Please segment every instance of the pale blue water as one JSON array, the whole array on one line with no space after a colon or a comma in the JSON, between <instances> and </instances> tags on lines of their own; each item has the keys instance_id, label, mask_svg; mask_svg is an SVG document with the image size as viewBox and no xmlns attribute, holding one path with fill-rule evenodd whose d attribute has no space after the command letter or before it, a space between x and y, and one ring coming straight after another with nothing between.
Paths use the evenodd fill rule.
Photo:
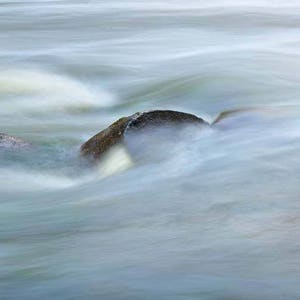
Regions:
<instances>
[{"instance_id":1,"label":"pale blue water","mask_svg":"<svg viewBox=\"0 0 300 300\"><path fill-rule=\"evenodd\" d=\"M281 300L300 299L300 189L299 185L300 165L300 101L300 1L224 1L128 1L0 1L0 132L16 135L32 142L37 148L31 152L0 151L0 299L126 299ZM78 159L78 149L83 142L118 118L141 110L158 109L176 109L196 114L210 121L222 110L249 106L272 107L272 113L244 115L225 121L213 130L192 134L169 151L169 157L159 162L146 158L127 170L104 178L100 171L87 171Z\"/></svg>"}]
</instances>

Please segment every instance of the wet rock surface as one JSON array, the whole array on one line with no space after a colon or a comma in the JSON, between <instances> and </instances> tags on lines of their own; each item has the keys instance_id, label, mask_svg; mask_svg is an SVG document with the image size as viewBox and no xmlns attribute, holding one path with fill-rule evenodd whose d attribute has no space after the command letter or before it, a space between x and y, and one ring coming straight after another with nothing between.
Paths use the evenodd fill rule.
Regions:
<instances>
[{"instance_id":1,"label":"wet rock surface","mask_svg":"<svg viewBox=\"0 0 300 300\"><path fill-rule=\"evenodd\" d=\"M132 116L131 115L131 119L126 128L126 132L131 132L137 130L137 131L144 130L150 128L164 127L188 125L188 124L207 125L209 124L202 119L192 114L175 111L167 110L157 110L153 111L140 113L137 113Z\"/></svg>"},{"instance_id":2,"label":"wet rock surface","mask_svg":"<svg viewBox=\"0 0 300 300\"><path fill-rule=\"evenodd\" d=\"M169 130L159 132L167 136L174 133L180 127L190 125L203 127L208 127L209 125L206 121L194 115L177 111L165 110L156 110L154 111L136 113L128 117L121 118L107 128L97 134L81 146L81 155L95 160L99 160L113 147L117 145L123 144L129 135L132 136L138 133L148 132L159 129L176 129L173 132ZM147 141L143 143L147 145Z\"/></svg>"},{"instance_id":3,"label":"wet rock surface","mask_svg":"<svg viewBox=\"0 0 300 300\"><path fill-rule=\"evenodd\" d=\"M130 117L124 117L115 122L107 128L100 132L94 136L81 146L81 155L88 158L97 160L101 158L104 154L114 146L122 143L124 138L124 132L130 120Z\"/></svg>"}]
</instances>

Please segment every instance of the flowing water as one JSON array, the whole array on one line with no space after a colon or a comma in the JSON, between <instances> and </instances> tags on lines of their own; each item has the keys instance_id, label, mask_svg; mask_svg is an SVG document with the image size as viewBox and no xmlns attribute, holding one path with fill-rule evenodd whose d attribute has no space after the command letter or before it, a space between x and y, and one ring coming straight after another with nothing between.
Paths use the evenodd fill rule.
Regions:
<instances>
[{"instance_id":1,"label":"flowing water","mask_svg":"<svg viewBox=\"0 0 300 300\"><path fill-rule=\"evenodd\" d=\"M202 1L156 0L152 1L134 0L89 1L73 0L34 0L30 1L0 0L0 131L23 138L35 145L32 150L12 151L0 148L0 299L172 299L235 300L300 299L300 118L300 2L276 0L220 0ZM190 129L175 146L169 148L167 158L155 160L155 148L149 157L141 156L137 164L123 164L124 154L110 159L110 164L89 170L78 157L78 149L83 142L118 118L140 111L155 109L173 109L193 113L211 122L223 110L244 107L267 107L272 113L243 114L223 121L217 127L199 132Z\"/></svg>"}]
</instances>

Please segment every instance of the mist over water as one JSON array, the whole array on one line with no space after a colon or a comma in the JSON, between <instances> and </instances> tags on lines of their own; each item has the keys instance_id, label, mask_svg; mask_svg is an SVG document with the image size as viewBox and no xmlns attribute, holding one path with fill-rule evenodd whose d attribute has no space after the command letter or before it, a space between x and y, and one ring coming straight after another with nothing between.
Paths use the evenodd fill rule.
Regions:
<instances>
[{"instance_id":1,"label":"mist over water","mask_svg":"<svg viewBox=\"0 0 300 300\"><path fill-rule=\"evenodd\" d=\"M278 299L287 300L300 298L300 206L299 202L300 148L300 74L300 1L243 1L239 0L185 1L4 1L0 1L0 131L30 141L34 146L33 150L15 151L0 148L0 299L164 299L243 300ZM262 111L235 115L221 122L214 129L196 130L186 127L177 143L139 151L135 165L121 148L104 163L90 171L79 158L77 154L82 143L117 119L143 110L172 109L193 113L210 122L223 110L245 107L261 107Z\"/></svg>"}]
</instances>

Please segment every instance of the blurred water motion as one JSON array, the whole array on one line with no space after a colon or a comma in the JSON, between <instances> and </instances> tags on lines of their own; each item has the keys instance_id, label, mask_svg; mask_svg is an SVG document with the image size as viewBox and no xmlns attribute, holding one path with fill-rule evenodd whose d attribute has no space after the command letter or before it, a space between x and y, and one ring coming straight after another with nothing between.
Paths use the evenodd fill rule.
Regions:
<instances>
[{"instance_id":1,"label":"blurred water motion","mask_svg":"<svg viewBox=\"0 0 300 300\"><path fill-rule=\"evenodd\" d=\"M29 140L37 147L31 151L0 151L0 299L201 299L205 300L234 299L299 299L300 231L299 203L300 147L299 101L300 97L300 5L299 1L215 0L207 2L192 0L188 2L171 0L143 1L0 1L0 131ZM79 145L120 117L144 110L159 109L174 109L192 113L211 121L223 110L243 107L273 107L275 112L268 114L255 113L232 116L212 129L193 134L166 149L169 155L157 160L155 149L145 147L150 156L143 152L134 166L122 149L106 164L90 171L80 164L78 153Z\"/></svg>"}]
</instances>

